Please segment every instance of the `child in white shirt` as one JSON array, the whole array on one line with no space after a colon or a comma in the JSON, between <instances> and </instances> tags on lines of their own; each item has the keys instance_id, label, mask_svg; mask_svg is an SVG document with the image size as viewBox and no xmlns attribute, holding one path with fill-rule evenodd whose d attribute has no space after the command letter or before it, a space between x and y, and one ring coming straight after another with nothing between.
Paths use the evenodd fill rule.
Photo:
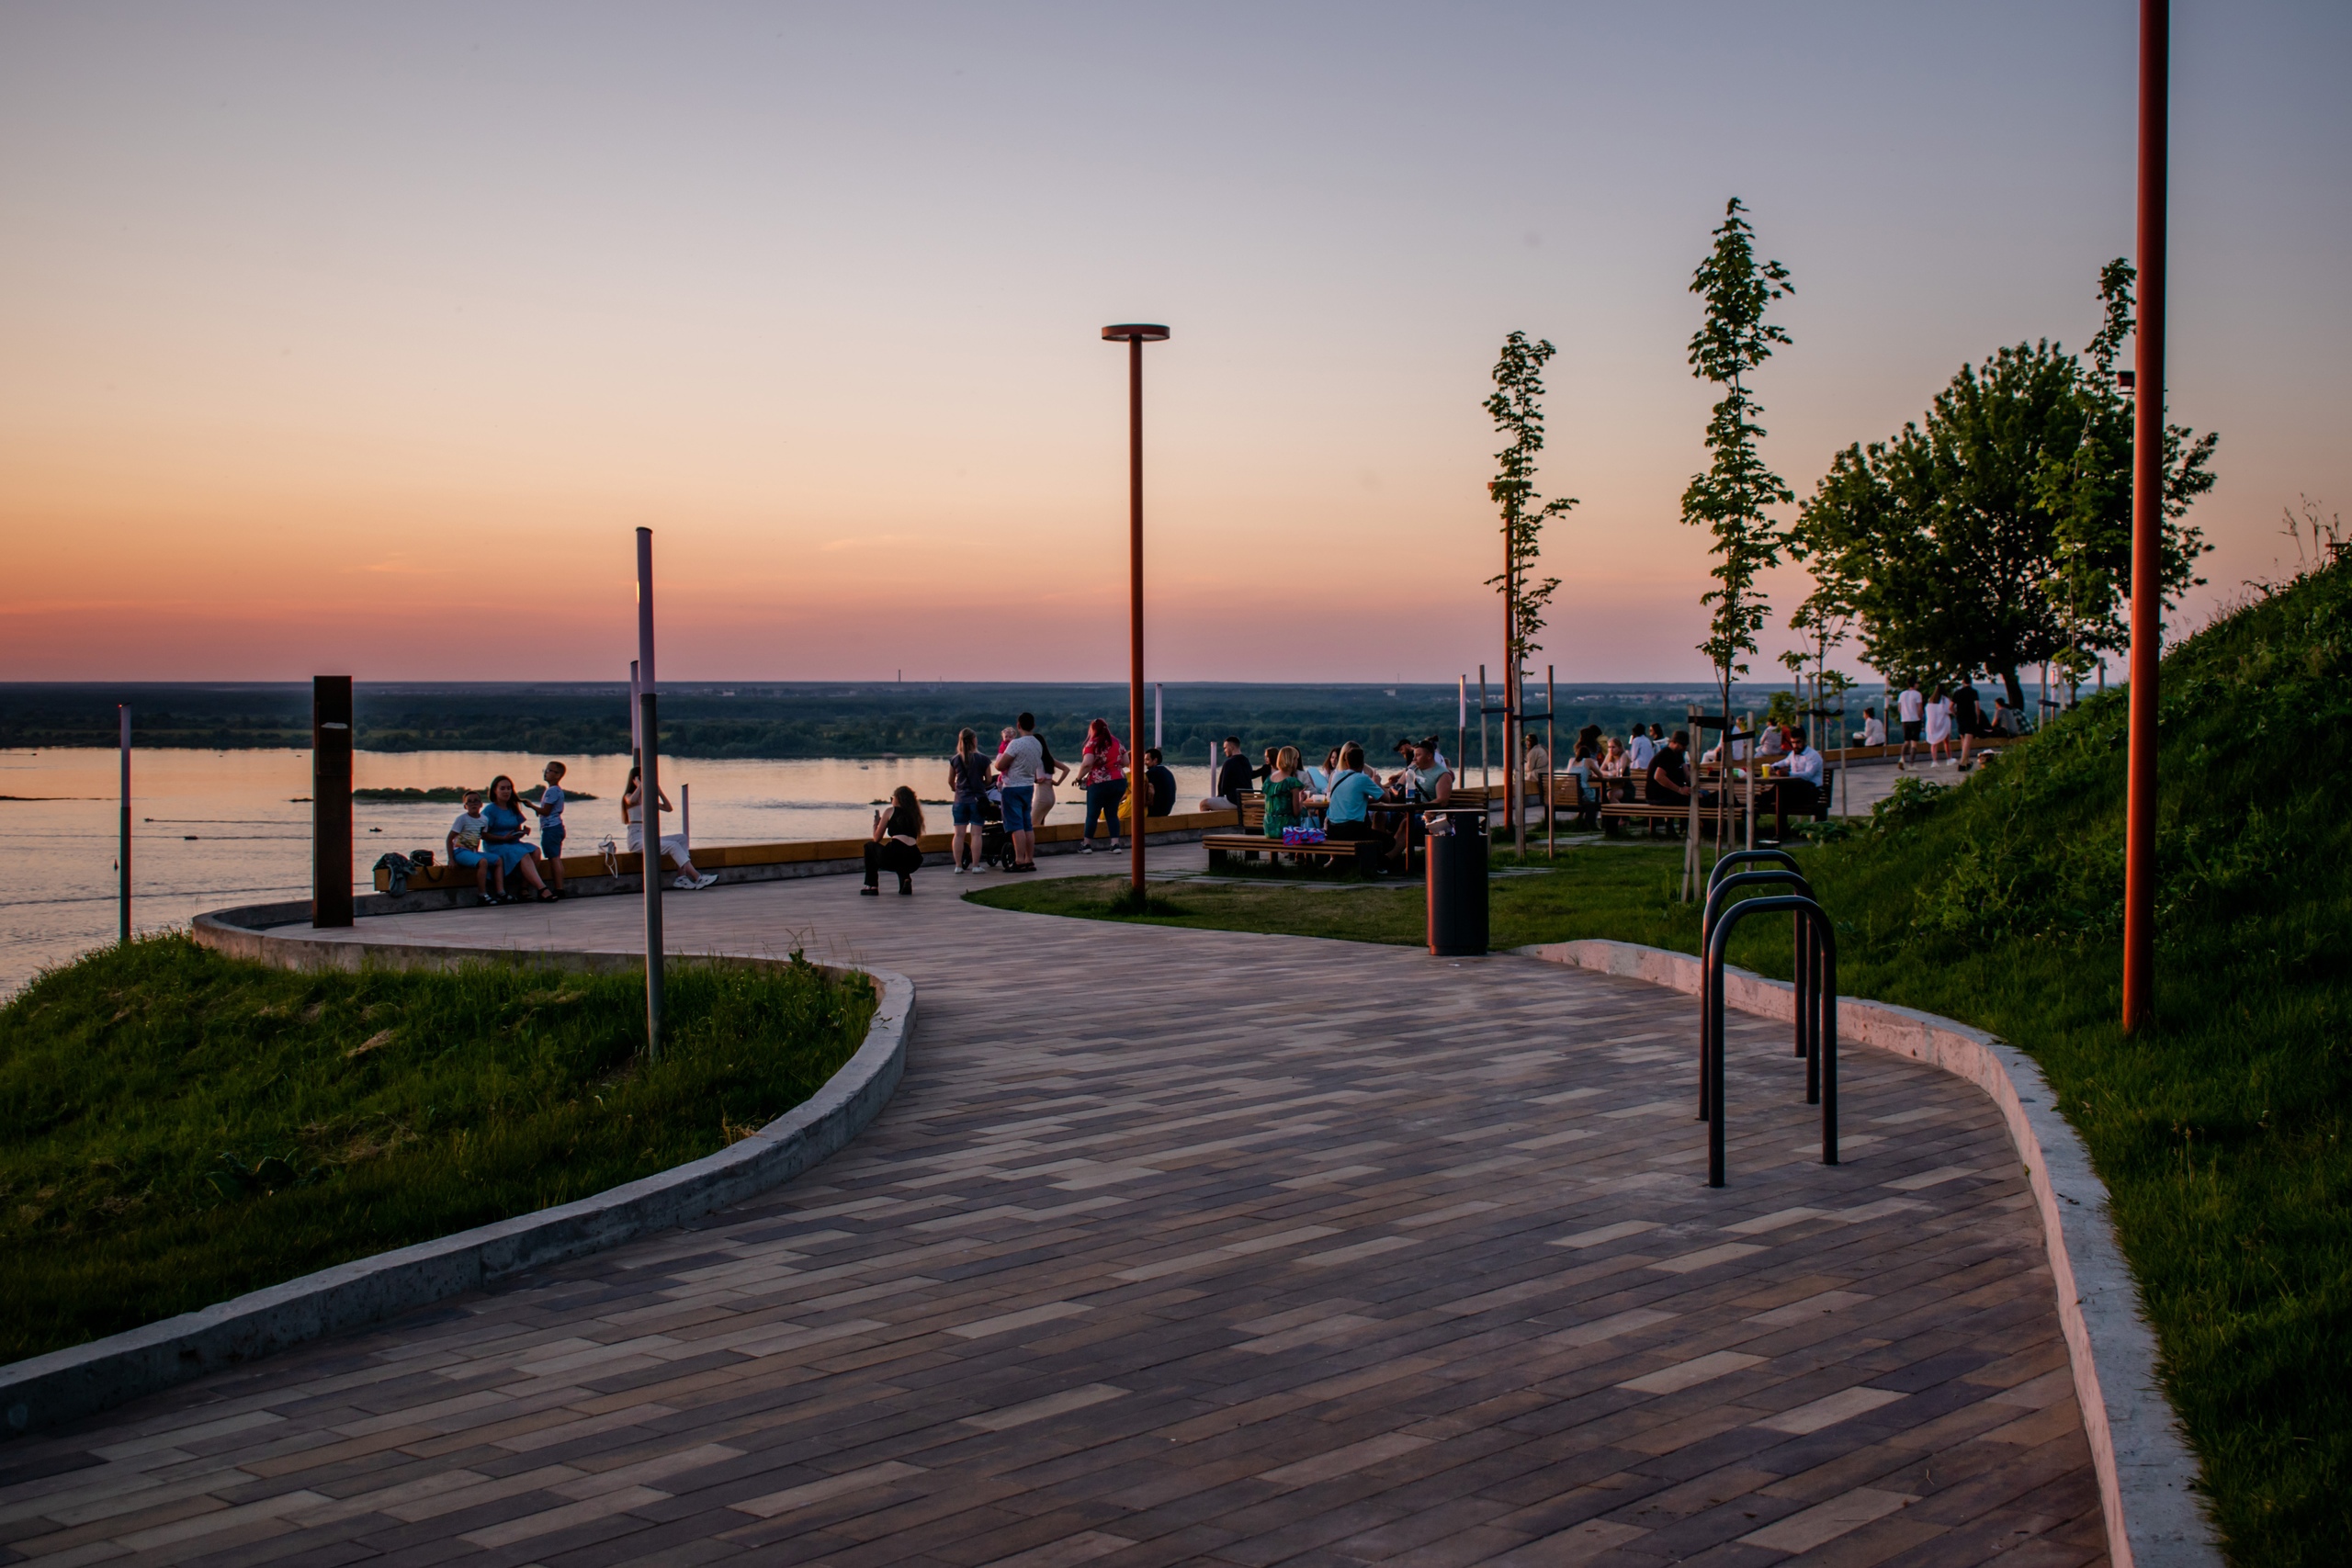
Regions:
<instances>
[{"instance_id":1,"label":"child in white shirt","mask_svg":"<svg viewBox=\"0 0 2352 1568\"><path fill-rule=\"evenodd\" d=\"M501 869L496 857L483 854L481 848L487 825L481 814L483 801L480 792L469 790L463 796L463 810L452 822L445 840L449 863L475 868L478 896L483 904L505 903Z\"/></svg>"}]
</instances>

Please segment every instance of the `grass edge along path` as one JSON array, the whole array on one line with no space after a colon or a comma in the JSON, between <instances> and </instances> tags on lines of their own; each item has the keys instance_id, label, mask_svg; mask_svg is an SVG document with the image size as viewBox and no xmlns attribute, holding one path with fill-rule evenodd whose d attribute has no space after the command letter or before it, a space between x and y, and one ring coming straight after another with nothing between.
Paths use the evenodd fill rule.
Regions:
<instances>
[{"instance_id":1,"label":"grass edge along path","mask_svg":"<svg viewBox=\"0 0 2352 1568\"><path fill-rule=\"evenodd\" d=\"M2038 1061L2110 1193L2115 1227L2158 1338L2167 1392L2199 1457L2212 1514L2233 1562L2282 1568L2340 1562L2352 1534L2352 817L2335 797L2352 776L2352 563L2315 572L2222 618L2167 653L2165 664L2156 1023L2134 1039L2119 1030L2125 711L2122 692L2087 705L1958 789L1904 786L1860 832L1798 853L1839 931L1841 991L1954 1018L2000 1036ZM1600 937L1695 953L1696 910L1676 903L1679 849L1578 848L1555 876L1498 878L1491 886L1495 947ZM1187 913L1143 921L1411 943L1422 940L1419 888L1283 887L1241 881L1170 885L1159 896ZM1062 880L968 896L990 905L1109 919L1100 891ZM1775 978L1791 974L1786 925L1772 919L1736 932L1732 961Z\"/></svg>"},{"instance_id":2,"label":"grass edge along path","mask_svg":"<svg viewBox=\"0 0 2352 1568\"><path fill-rule=\"evenodd\" d=\"M0 1363L61 1348L205 1306L339 1263L573 1201L716 1152L807 1100L858 1049L877 999L863 976L835 980L809 964L672 964L662 1061L645 1064L642 979L564 969L541 961L488 962L449 972L368 967L356 973L290 971L221 956L175 933L105 949L44 973L0 1010Z\"/></svg>"}]
</instances>

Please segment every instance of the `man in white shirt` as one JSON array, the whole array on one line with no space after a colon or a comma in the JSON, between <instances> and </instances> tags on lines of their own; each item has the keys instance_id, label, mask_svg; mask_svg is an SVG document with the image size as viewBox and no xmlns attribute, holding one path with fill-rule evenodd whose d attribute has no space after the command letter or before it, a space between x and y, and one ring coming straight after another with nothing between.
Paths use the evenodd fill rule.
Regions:
<instances>
[{"instance_id":1,"label":"man in white shirt","mask_svg":"<svg viewBox=\"0 0 2352 1568\"><path fill-rule=\"evenodd\" d=\"M1906 685L1896 699L1897 713L1902 726L1903 747L1898 764L1899 770L1907 768L1922 737L1925 714L1925 699L1915 682L1906 682Z\"/></svg>"},{"instance_id":2,"label":"man in white shirt","mask_svg":"<svg viewBox=\"0 0 2352 1568\"><path fill-rule=\"evenodd\" d=\"M1781 786L1785 792L1784 804L1791 815L1812 815L1820 808L1825 763L1821 753L1812 746L1804 729L1794 731L1794 747L1786 763L1787 782Z\"/></svg>"},{"instance_id":3,"label":"man in white shirt","mask_svg":"<svg viewBox=\"0 0 2352 1568\"><path fill-rule=\"evenodd\" d=\"M1883 747L1886 742L1886 728L1875 707L1866 707L1861 743L1864 747Z\"/></svg>"},{"instance_id":4,"label":"man in white shirt","mask_svg":"<svg viewBox=\"0 0 2352 1568\"><path fill-rule=\"evenodd\" d=\"M1656 743L1649 738L1642 728L1637 726L1630 737L1627 747L1632 775L1646 779L1657 749Z\"/></svg>"},{"instance_id":5,"label":"man in white shirt","mask_svg":"<svg viewBox=\"0 0 2352 1568\"><path fill-rule=\"evenodd\" d=\"M1003 823L1013 847L1014 863L1011 869L1015 872L1035 872L1035 839L1032 819L1036 778L1045 771L1043 747L1034 735L1035 716L1025 712L1017 716L1018 731L994 761L993 769L1001 780L1000 799Z\"/></svg>"}]
</instances>

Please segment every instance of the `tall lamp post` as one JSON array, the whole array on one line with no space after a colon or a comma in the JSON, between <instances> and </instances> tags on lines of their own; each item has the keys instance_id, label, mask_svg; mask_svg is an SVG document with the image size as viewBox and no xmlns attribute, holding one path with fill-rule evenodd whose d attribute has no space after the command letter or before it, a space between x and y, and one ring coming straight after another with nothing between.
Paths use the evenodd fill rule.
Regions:
<instances>
[{"instance_id":1,"label":"tall lamp post","mask_svg":"<svg viewBox=\"0 0 2352 1568\"><path fill-rule=\"evenodd\" d=\"M2166 197L2169 0L2141 0L2140 130L2137 200L2138 318L2135 344L2132 600L2131 608L2127 840L2121 1026L2126 1034L2135 1032L2153 1018L2156 816L2158 806L2158 687L2162 634L2159 549L2163 519Z\"/></svg>"},{"instance_id":2,"label":"tall lamp post","mask_svg":"<svg viewBox=\"0 0 2352 1568\"><path fill-rule=\"evenodd\" d=\"M633 669L638 678L641 862L646 955L646 1002L650 1061L659 1057L664 1010L663 941L661 887L661 837L656 682L655 676L651 529L640 526L635 530L636 552L639 659Z\"/></svg>"},{"instance_id":3,"label":"tall lamp post","mask_svg":"<svg viewBox=\"0 0 2352 1568\"><path fill-rule=\"evenodd\" d=\"M1102 331L1102 340L1125 343L1129 348L1130 519L1130 728L1128 739L1131 876L1132 895L1139 904L1146 896L1146 833L1149 803L1148 781L1140 761L1145 730L1143 611L1143 484L1142 358L1144 343L1165 341L1170 333L1165 324L1125 323L1106 326Z\"/></svg>"}]
</instances>

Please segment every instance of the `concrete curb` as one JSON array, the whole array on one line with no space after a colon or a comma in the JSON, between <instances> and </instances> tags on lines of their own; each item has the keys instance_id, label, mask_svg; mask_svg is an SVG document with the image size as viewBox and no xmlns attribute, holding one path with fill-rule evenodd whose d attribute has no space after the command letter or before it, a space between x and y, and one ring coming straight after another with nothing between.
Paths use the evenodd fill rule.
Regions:
<instances>
[{"instance_id":1,"label":"concrete curb","mask_svg":"<svg viewBox=\"0 0 2352 1568\"><path fill-rule=\"evenodd\" d=\"M1839 1044L1859 1043L1934 1066L1974 1084L1999 1106L2039 1207L2076 1393L2098 1474L2113 1568L2219 1568L2223 1560L2196 1490L2199 1472L2157 1378L2157 1349L2109 1218L2109 1195L2035 1062L1996 1038L1951 1020L1885 1003L1838 998ZM1631 943L1592 940L1520 948L1523 955L1641 980L1697 996L1702 969L1695 956ZM1726 965L1725 1001L1732 1008L1784 1021L1794 1018L1791 986Z\"/></svg>"},{"instance_id":2,"label":"concrete curb","mask_svg":"<svg viewBox=\"0 0 2352 1568\"><path fill-rule=\"evenodd\" d=\"M836 976L864 972L878 984L877 1008L860 1049L810 1099L720 1152L587 1198L334 1267L209 1307L76 1347L0 1367L0 1438L54 1426L303 1342L358 1328L526 1270L594 1253L744 1201L810 1169L847 1145L880 1112L903 1076L907 1041L915 1014L915 987L895 971L820 965ZM200 917L190 925L194 940L225 953L294 968L357 968L364 960L435 968L504 956L477 950L312 942L236 924L232 909ZM568 967L615 968L628 962L619 954L542 953L523 955ZM776 960L742 958L723 961L770 964Z\"/></svg>"}]
</instances>

